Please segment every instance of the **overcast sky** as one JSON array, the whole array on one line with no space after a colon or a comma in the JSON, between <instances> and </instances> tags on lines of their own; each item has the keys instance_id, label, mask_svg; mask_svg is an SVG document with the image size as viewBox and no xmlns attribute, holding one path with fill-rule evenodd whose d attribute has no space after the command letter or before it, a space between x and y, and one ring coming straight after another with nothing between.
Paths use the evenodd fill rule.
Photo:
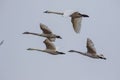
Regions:
<instances>
[{"instance_id":1,"label":"overcast sky","mask_svg":"<svg viewBox=\"0 0 120 80\"><path fill-rule=\"evenodd\" d=\"M77 0L79 1L71 0L0 0L0 42L4 39L4 43L0 47L0 80L120 80L120 57L119 59L120 53L120 8L120 0L90 0L92 1L84 0ZM40 33L42 32L39 27L40 23L46 24L55 33L62 36L62 40L57 39L54 43L57 47L59 51L62 51L66 53L66 55L58 55L56 56L41 52L33 51L27 51L26 49L30 47L36 48L45 49L45 45L43 44L44 38L36 36L28 35L23 35L22 32L28 31ZM59 11L72 10L76 10L82 13L86 14L90 16L89 18L84 18L82 21L82 26L81 31L78 35L74 31L69 17L63 17L58 15L48 14L42 12L46 10ZM88 36L94 43L98 54L101 53L108 59L106 60L94 59L75 53L66 52L71 49L86 52L86 40Z\"/></svg>"}]
</instances>

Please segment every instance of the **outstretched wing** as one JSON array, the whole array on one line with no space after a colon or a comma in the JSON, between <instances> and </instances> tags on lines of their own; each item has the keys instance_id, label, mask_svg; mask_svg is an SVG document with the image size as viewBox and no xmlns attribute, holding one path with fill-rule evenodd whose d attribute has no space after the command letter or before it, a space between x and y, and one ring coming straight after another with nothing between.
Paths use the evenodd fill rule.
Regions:
<instances>
[{"instance_id":1,"label":"outstretched wing","mask_svg":"<svg viewBox=\"0 0 120 80\"><path fill-rule=\"evenodd\" d=\"M96 50L93 43L91 39L87 38L87 42L86 46L87 48L87 52L92 54L96 54Z\"/></svg>"},{"instance_id":2,"label":"outstretched wing","mask_svg":"<svg viewBox=\"0 0 120 80\"><path fill-rule=\"evenodd\" d=\"M0 43L0 45L2 45L4 41L3 39Z\"/></svg>"},{"instance_id":3,"label":"outstretched wing","mask_svg":"<svg viewBox=\"0 0 120 80\"><path fill-rule=\"evenodd\" d=\"M81 26L82 17L76 18L72 17L71 20L73 27L75 32L78 33L80 32Z\"/></svg>"},{"instance_id":4,"label":"outstretched wing","mask_svg":"<svg viewBox=\"0 0 120 80\"><path fill-rule=\"evenodd\" d=\"M46 49L55 50L56 50L56 48L54 44L52 42L47 39L46 38L43 42L45 43L46 47Z\"/></svg>"},{"instance_id":5,"label":"outstretched wing","mask_svg":"<svg viewBox=\"0 0 120 80\"><path fill-rule=\"evenodd\" d=\"M40 22L40 27L42 30L44 34L52 34L52 31L45 25L41 23Z\"/></svg>"}]
</instances>

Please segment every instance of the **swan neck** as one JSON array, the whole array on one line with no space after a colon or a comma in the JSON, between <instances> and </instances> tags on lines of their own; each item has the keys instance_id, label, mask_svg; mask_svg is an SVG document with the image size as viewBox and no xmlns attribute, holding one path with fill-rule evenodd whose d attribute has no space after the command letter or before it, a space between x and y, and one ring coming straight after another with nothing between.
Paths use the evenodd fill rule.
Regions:
<instances>
[{"instance_id":1,"label":"swan neck","mask_svg":"<svg viewBox=\"0 0 120 80\"><path fill-rule=\"evenodd\" d=\"M44 50L32 48L28 48L27 50L31 50L40 51L44 52Z\"/></svg>"},{"instance_id":2,"label":"swan neck","mask_svg":"<svg viewBox=\"0 0 120 80\"><path fill-rule=\"evenodd\" d=\"M61 15L63 15L63 13L59 12L48 11L47 13L51 13Z\"/></svg>"},{"instance_id":3,"label":"swan neck","mask_svg":"<svg viewBox=\"0 0 120 80\"><path fill-rule=\"evenodd\" d=\"M22 34L29 34L33 35L42 36L40 34L36 33L29 32L26 32Z\"/></svg>"}]
</instances>

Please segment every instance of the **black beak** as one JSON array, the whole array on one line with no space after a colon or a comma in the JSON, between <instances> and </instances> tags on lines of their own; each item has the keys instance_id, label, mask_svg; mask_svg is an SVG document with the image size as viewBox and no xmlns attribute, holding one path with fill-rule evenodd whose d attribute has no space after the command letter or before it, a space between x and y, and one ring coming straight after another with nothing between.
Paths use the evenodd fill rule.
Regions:
<instances>
[{"instance_id":1,"label":"black beak","mask_svg":"<svg viewBox=\"0 0 120 80\"><path fill-rule=\"evenodd\" d=\"M56 36L57 38L62 39L62 37L60 36Z\"/></svg>"},{"instance_id":2,"label":"black beak","mask_svg":"<svg viewBox=\"0 0 120 80\"><path fill-rule=\"evenodd\" d=\"M108 58L103 58L105 60Z\"/></svg>"},{"instance_id":3,"label":"black beak","mask_svg":"<svg viewBox=\"0 0 120 80\"><path fill-rule=\"evenodd\" d=\"M89 16L85 14L80 14L84 17L89 17Z\"/></svg>"},{"instance_id":4,"label":"black beak","mask_svg":"<svg viewBox=\"0 0 120 80\"><path fill-rule=\"evenodd\" d=\"M98 58L106 60L107 58L104 57L100 57Z\"/></svg>"},{"instance_id":5,"label":"black beak","mask_svg":"<svg viewBox=\"0 0 120 80\"><path fill-rule=\"evenodd\" d=\"M62 37L58 37L61 39L62 39Z\"/></svg>"}]
</instances>

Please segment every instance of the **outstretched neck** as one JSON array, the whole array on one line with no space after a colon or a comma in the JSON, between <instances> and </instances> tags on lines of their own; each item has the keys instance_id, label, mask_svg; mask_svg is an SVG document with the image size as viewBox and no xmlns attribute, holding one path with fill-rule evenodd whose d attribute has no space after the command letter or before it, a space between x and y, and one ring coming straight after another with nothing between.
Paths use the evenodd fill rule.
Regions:
<instances>
[{"instance_id":1,"label":"outstretched neck","mask_svg":"<svg viewBox=\"0 0 120 80\"><path fill-rule=\"evenodd\" d=\"M26 50L30 50L33 51L31 50L38 51L46 52L43 50L33 48L29 48Z\"/></svg>"},{"instance_id":2,"label":"outstretched neck","mask_svg":"<svg viewBox=\"0 0 120 80\"><path fill-rule=\"evenodd\" d=\"M71 52L75 52L83 55L87 55L84 53L79 51L73 50L68 51Z\"/></svg>"},{"instance_id":3,"label":"outstretched neck","mask_svg":"<svg viewBox=\"0 0 120 80\"><path fill-rule=\"evenodd\" d=\"M64 15L64 13L51 11L44 11L44 13L51 13L60 15Z\"/></svg>"},{"instance_id":4,"label":"outstretched neck","mask_svg":"<svg viewBox=\"0 0 120 80\"><path fill-rule=\"evenodd\" d=\"M29 34L34 35L41 36L41 34L29 32L25 32L22 34Z\"/></svg>"},{"instance_id":5,"label":"outstretched neck","mask_svg":"<svg viewBox=\"0 0 120 80\"><path fill-rule=\"evenodd\" d=\"M56 52L56 53L61 54L65 54L65 53L57 51Z\"/></svg>"}]
</instances>

